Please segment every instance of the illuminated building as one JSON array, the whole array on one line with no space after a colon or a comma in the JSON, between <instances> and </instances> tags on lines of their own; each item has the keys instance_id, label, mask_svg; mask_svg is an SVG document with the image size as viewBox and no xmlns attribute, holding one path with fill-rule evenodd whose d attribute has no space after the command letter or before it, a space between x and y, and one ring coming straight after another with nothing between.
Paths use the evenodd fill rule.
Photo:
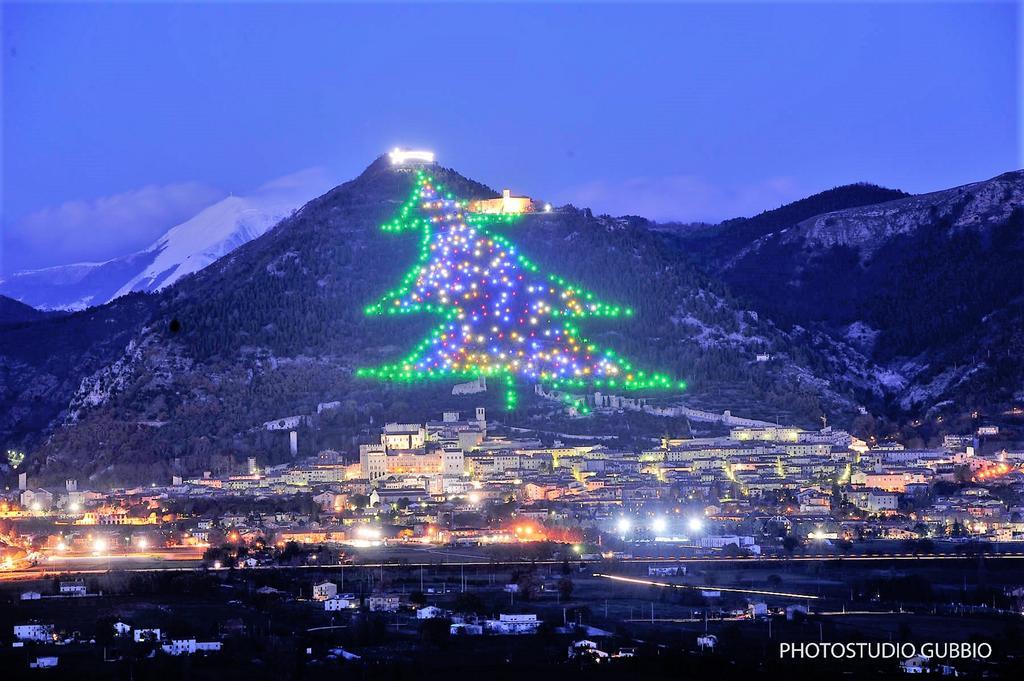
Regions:
<instances>
[{"instance_id":1,"label":"illuminated building","mask_svg":"<svg viewBox=\"0 0 1024 681\"><path fill-rule=\"evenodd\" d=\"M362 478L372 482L388 476L429 476L462 477L465 472L465 461L464 452L478 447L486 438L487 426L485 408L479 407L475 410L474 418L463 420L459 418L459 413L454 411L444 412L442 421L431 421L425 424L410 424L390 423L385 425L379 443L360 445L360 473Z\"/></svg>"},{"instance_id":2,"label":"illuminated building","mask_svg":"<svg viewBox=\"0 0 1024 681\"><path fill-rule=\"evenodd\" d=\"M424 426L417 424L408 424L390 423L385 425L384 432L382 438L382 444L388 449L395 449L410 450L424 448L426 441L426 430Z\"/></svg>"},{"instance_id":3,"label":"illuminated building","mask_svg":"<svg viewBox=\"0 0 1024 681\"><path fill-rule=\"evenodd\" d=\"M533 203L531 198L523 196L512 196L510 189L504 189L500 198L475 200L470 203L469 210L475 213L488 214L521 214L533 211Z\"/></svg>"},{"instance_id":4,"label":"illuminated building","mask_svg":"<svg viewBox=\"0 0 1024 681\"><path fill-rule=\"evenodd\" d=\"M733 428L730 433L730 439L738 441L745 441L754 440L776 442L797 442L802 431L797 428L791 428L770 426L768 427L745 427Z\"/></svg>"},{"instance_id":5,"label":"illuminated building","mask_svg":"<svg viewBox=\"0 0 1024 681\"><path fill-rule=\"evenodd\" d=\"M360 462L363 477L371 481L392 475L441 475L462 476L464 468L464 459L462 450L455 447L446 447L434 446L429 448L411 449L390 449L383 445L360 445Z\"/></svg>"},{"instance_id":6,"label":"illuminated building","mask_svg":"<svg viewBox=\"0 0 1024 681\"><path fill-rule=\"evenodd\" d=\"M42 511L49 510L52 505L54 500L54 495L50 492L44 489L27 489L21 493L20 498L21 505L25 508L34 511Z\"/></svg>"}]
</instances>

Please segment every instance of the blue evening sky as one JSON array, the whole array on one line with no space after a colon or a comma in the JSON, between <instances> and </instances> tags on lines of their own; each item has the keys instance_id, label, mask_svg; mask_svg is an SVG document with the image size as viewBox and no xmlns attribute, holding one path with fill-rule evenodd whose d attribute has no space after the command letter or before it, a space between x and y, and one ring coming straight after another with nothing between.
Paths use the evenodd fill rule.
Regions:
<instances>
[{"instance_id":1,"label":"blue evening sky","mask_svg":"<svg viewBox=\"0 0 1024 681\"><path fill-rule=\"evenodd\" d=\"M228 192L249 193L273 179L296 173L340 183L358 174L375 156L396 144L434 148L441 162L492 186L617 214L635 213L662 220L715 220L754 213L841 183L865 180L918 193L983 179L1020 166L1018 138L1018 7L1013 2L761 3L750 4L502 5L205 4L201 5L3 4L2 238L0 272L116 256L140 247Z\"/></svg>"}]
</instances>

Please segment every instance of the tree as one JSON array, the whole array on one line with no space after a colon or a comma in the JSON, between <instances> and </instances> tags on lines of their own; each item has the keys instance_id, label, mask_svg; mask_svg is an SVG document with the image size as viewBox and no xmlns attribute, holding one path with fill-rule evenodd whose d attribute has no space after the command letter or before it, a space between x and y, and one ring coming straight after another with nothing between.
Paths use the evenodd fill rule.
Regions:
<instances>
[{"instance_id":1,"label":"tree","mask_svg":"<svg viewBox=\"0 0 1024 681\"><path fill-rule=\"evenodd\" d=\"M469 592L466 592L457 594L453 606L455 611L459 613L472 614L480 613L485 610L485 606L479 595Z\"/></svg>"},{"instance_id":2,"label":"tree","mask_svg":"<svg viewBox=\"0 0 1024 681\"><path fill-rule=\"evenodd\" d=\"M792 555L794 552L801 544L800 540L792 534L788 534L783 540L783 547L786 551L788 553Z\"/></svg>"},{"instance_id":3,"label":"tree","mask_svg":"<svg viewBox=\"0 0 1024 681\"><path fill-rule=\"evenodd\" d=\"M388 381L405 381L434 378L499 378L506 386L506 408L516 407L515 378L549 383L553 389L590 386L630 389L683 389L686 385L663 374L641 371L610 349L602 349L581 336L574 321L585 318L631 316L633 310L600 301L591 293L555 275L541 275L538 266L517 251L515 244L488 228L492 222L511 222L515 215L486 215L470 212L468 203L445 191L429 174L419 171L412 193L394 220L382 226L386 232L422 231L421 257L398 286L365 309L367 314L383 315L428 313L440 316L444 320L400 362L360 370L357 375ZM582 400L566 398L582 414L590 410Z\"/></svg>"},{"instance_id":4,"label":"tree","mask_svg":"<svg viewBox=\"0 0 1024 681\"><path fill-rule=\"evenodd\" d=\"M429 618L422 621L419 628L421 638L427 643L437 646L442 644L450 638L450 634L451 620L446 618Z\"/></svg>"},{"instance_id":5,"label":"tree","mask_svg":"<svg viewBox=\"0 0 1024 681\"><path fill-rule=\"evenodd\" d=\"M542 584L532 569L523 571L515 571L512 576L512 583L517 585L519 597L527 601L532 599Z\"/></svg>"},{"instance_id":6,"label":"tree","mask_svg":"<svg viewBox=\"0 0 1024 681\"><path fill-rule=\"evenodd\" d=\"M727 544L723 549L723 555L727 557L733 557L731 558L750 556L751 552L747 549L742 548L736 544Z\"/></svg>"},{"instance_id":7,"label":"tree","mask_svg":"<svg viewBox=\"0 0 1024 681\"><path fill-rule=\"evenodd\" d=\"M573 593L574 588L574 584L571 578L567 577L564 577L558 581L558 589L561 600L568 601Z\"/></svg>"},{"instance_id":8,"label":"tree","mask_svg":"<svg viewBox=\"0 0 1024 681\"><path fill-rule=\"evenodd\" d=\"M111 616L103 616L98 619L96 623L95 634L95 639L98 645L107 646L113 643L116 635L116 631L114 625L117 621L115 617Z\"/></svg>"}]
</instances>

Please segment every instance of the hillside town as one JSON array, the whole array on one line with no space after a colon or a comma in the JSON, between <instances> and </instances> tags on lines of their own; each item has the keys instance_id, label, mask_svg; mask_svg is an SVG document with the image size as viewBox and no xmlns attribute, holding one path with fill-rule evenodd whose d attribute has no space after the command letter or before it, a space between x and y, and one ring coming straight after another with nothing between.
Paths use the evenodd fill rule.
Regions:
<instances>
[{"instance_id":1,"label":"hillside town","mask_svg":"<svg viewBox=\"0 0 1024 681\"><path fill-rule=\"evenodd\" d=\"M574 579L616 578L625 584L685 576L703 561L769 561L808 557L921 556L983 550L1014 554L1024 537L1024 450L980 454L978 433L946 437L941 448L917 449L891 443L871 445L831 426L815 430L765 424L724 426L722 436L654 441L638 450L618 450L600 442L549 441L503 427L479 407L468 415L448 410L426 423L385 423L376 439L350 452L327 450L282 464L264 466L254 458L234 474L176 477L165 485L90 491L71 478L60 488L32 486L27 476L0 501L3 538L2 579L35 585L55 574L53 585L27 587L15 596L22 609L55 602L104 601L124 587L103 583L121 570L164 569L170 565L225 575L270 575L272 570L322 569L320 580L298 574L285 585L248 586L255 598L306 604L303 617L390 617L398 629L443 627L446 636L536 635L551 613L526 606L544 593L570 599ZM59 664L61 646L88 646L105 637L127 649L172 657L218 655L229 638L222 622L217 629L172 627L158 617L125 615L84 640L58 617L13 622L11 646L40 648L26 659L36 668ZM816 610L797 593L763 590L730 602L745 592L712 584L701 592L705 618L806 617ZM568 659L611 662L632 655L631 641L596 643L607 631L567 619L550 625L572 639ZM292 450L301 416L264 423L265 429L288 430ZM522 572L523 559L560 568L539 576ZM336 646L323 653L333 660L357 660L360 654ZM509 600L465 600L467 592L491 590ZM640 574L636 578L603 575L610 565ZM494 574L500 564L512 566L512 577ZM461 571L438 580L438 568ZM439 560L426 583L423 568ZM716 645L712 635L704 637L701 647Z\"/></svg>"},{"instance_id":2,"label":"hillside town","mask_svg":"<svg viewBox=\"0 0 1024 681\"><path fill-rule=\"evenodd\" d=\"M467 418L452 410L427 423L386 423L377 442L359 445L357 454L325 450L311 458L265 467L252 458L235 475L179 477L162 486L106 490L81 489L75 479L58 489L33 487L25 474L20 489L5 492L0 515L6 521L2 565L9 570L50 560L66 552L102 548L113 554L166 547L215 546L237 537L249 542L351 545L367 542L463 545L595 537L607 534L623 539L665 542L684 550L706 550L717 536L746 537L747 551L779 551L786 536L821 549L850 541L967 538L996 542L1023 541L1024 451L999 450L984 456L977 451L977 435L947 436L939 449L910 449L894 442L872 446L830 426L817 431L777 426L738 426L719 438L667 439L640 451L619 451L602 444L548 443L490 427L482 406ZM288 512L242 513L230 510L234 500L279 498L307 499L304 509ZM193 514L184 509L200 500L221 501L219 514ZM284 419L267 425L276 428L292 423Z\"/></svg>"}]
</instances>

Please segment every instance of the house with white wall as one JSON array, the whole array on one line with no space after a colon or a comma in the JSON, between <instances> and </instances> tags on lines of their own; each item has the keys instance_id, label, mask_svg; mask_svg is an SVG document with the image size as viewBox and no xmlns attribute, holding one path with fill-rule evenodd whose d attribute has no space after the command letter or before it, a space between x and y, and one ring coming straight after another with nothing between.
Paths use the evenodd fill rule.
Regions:
<instances>
[{"instance_id":1,"label":"house with white wall","mask_svg":"<svg viewBox=\"0 0 1024 681\"><path fill-rule=\"evenodd\" d=\"M171 656L190 655L197 653L219 652L222 648L222 643L218 641L206 642L200 642L193 638L188 639L173 639L162 646L163 652Z\"/></svg>"},{"instance_id":2,"label":"house with white wall","mask_svg":"<svg viewBox=\"0 0 1024 681\"><path fill-rule=\"evenodd\" d=\"M377 612L381 611L388 612L394 612L399 609L400 601L400 597L396 595L373 595L366 598L367 608L372 612Z\"/></svg>"},{"instance_id":3,"label":"house with white wall","mask_svg":"<svg viewBox=\"0 0 1024 681\"><path fill-rule=\"evenodd\" d=\"M13 630L14 638L20 641L51 642L55 639L55 625L51 624L30 623L28 624L14 625Z\"/></svg>"},{"instance_id":4,"label":"house with white wall","mask_svg":"<svg viewBox=\"0 0 1024 681\"><path fill-rule=\"evenodd\" d=\"M133 638L134 642L156 642L161 640L161 630L158 628L143 628L141 629L135 629L133 633Z\"/></svg>"},{"instance_id":5,"label":"house with white wall","mask_svg":"<svg viewBox=\"0 0 1024 681\"><path fill-rule=\"evenodd\" d=\"M332 582L326 581L319 584L314 585L312 589L312 596L314 600L321 601L325 601L336 596L338 592L338 586Z\"/></svg>"},{"instance_id":6,"label":"house with white wall","mask_svg":"<svg viewBox=\"0 0 1024 681\"><path fill-rule=\"evenodd\" d=\"M59 660L58 656L40 656L28 664L30 668L54 668L58 666Z\"/></svg>"},{"instance_id":7,"label":"house with white wall","mask_svg":"<svg viewBox=\"0 0 1024 681\"><path fill-rule=\"evenodd\" d=\"M485 621L484 628L491 633L500 634L535 634L541 623L536 614L500 614L497 620L489 619Z\"/></svg>"},{"instance_id":8,"label":"house with white wall","mask_svg":"<svg viewBox=\"0 0 1024 681\"><path fill-rule=\"evenodd\" d=\"M359 607L359 600L353 594L347 594L340 596L334 596L323 601L325 611L337 611L351 609L355 609Z\"/></svg>"},{"instance_id":9,"label":"house with white wall","mask_svg":"<svg viewBox=\"0 0 1024 681\"><path fill-rule=\"evenodd\" d=\"M417 619L427 619L440 618L444 617L447 613L444 609L434 606L429 605L417 610Z\"/></svg>"},{"instance_id":10,"label":"house with white wall","mask_svg":"<svg viewBox=\"0 0 1024 681\"><path fill-rule=\"evenodd\" d=\"M84 581L69 581L67 582L60 582L59 587L59 593L64 596L87 596L87 588Z\"/></svg>"}]
</instances>

